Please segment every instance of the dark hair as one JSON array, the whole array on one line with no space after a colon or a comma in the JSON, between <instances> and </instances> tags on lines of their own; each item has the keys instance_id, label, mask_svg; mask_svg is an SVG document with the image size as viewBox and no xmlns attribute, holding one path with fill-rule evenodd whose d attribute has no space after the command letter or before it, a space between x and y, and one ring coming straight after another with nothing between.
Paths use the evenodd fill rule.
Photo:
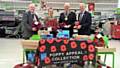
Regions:
<instances>
[{"instance_id":1,"label":"dark hair","mask_svg":"<svg viewBox=\"0 0 120 68\"><path fill-rule=\"evenodd\" d=\"M53 11L53 9L54 8L50 7L49 6L48 11L52 9Z\"/></svg>"}]
</instances>

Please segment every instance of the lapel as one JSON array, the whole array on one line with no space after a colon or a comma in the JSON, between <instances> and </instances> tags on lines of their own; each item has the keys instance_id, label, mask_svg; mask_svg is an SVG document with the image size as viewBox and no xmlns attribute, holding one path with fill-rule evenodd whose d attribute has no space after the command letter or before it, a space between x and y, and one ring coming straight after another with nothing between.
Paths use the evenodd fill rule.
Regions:
<instances>
[{"instance_id":1,"label":"lapel","mask_svg":"<svg viewBox=\"0 0 120 68\"><path fill-rule=\"evenodd\" d=\"M30 11L28 12L29 18L29 19L33 19L31 12Z\"/></svg>"},{"instance_id":2,"label":"lapel","mask_svg":"<svg viewBox=\"0 0 120 68\"><path fill-rule=\"evenodd\" d=\"M31 25L33 21L32 13L31 15L30 11L28 11L28 20Z\"/></svg>"},{"instance_id":3,"label":"lapel","mask_svg":"<svg viewBox=\"0 0 120 68\"><path fill-rule=\"evenodd\" d=\"M85 20L86 18L86 13L85 11L82 17L82 20Z\"/></svg>"},{"instance_id":4,"label":"lapel","mask_svg":"<svg viewBox=\"0 0 120 68\"><path fill-rule=\"evenodd\" d=\"M83 23L86 19L86 11L85 11L80 22ZM80 15L80 14L79 12L78 19L79 21Z\"/></svg>"},{"instance_id":5,"label":"lapel","mask_svg":"<svg viewBox=\"0 0 120 68\"><path fill-rule=\"evenodd\" d=\"M78 21L81 21L79 20L80 16L80 12L78 15Z\"/></svg>"}]
</instances>

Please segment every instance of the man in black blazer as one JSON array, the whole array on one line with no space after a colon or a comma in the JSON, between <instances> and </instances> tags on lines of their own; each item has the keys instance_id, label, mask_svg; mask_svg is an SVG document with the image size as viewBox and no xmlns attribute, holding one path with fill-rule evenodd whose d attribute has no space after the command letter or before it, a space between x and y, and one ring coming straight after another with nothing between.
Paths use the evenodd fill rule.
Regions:
<instances>
[{"instance_id":1,"label":"man in black blazer","mask_svg":"<svg viewBox=\"0 0 120 68\"><path fill-rule=\"evenodd\" d=\"M72 36L72 32L73 32L72 28L76 20L76 15L73 11L72 13L69 8L70 8L70 3L65 3L64 6L64 12L61 13L59 19L59 24L63 23L67 25L70 31L70 35ZM64 28L64 25L59 26L62 27Z\"/></svg>"},{"instance_id":2,"label":"man in black blazer","mask_svg":"<svg viewBox=\"0 0 120 68\"><path fill-rule=\"evenodd\" d=\"M90 13L85 10L85 4L84 3L80 3L80 12L78 16L78 20L80 23L79 22L80 26L78 27L79 31L78 29L78 34L83 35L90 35L90 30L92 29L90 29L92 21L92 18Z\"/></svg>"},{"instance_id":3,"label":"man in black blazer","mask_svg":"<svg viewBox=\"0 0 120 68\"><path fill-rule=\"evenodd\" d=\"M21 25L23 26L21 26L22 28L22 37L25 39L29 39L32 35L34 31L37 31L37 29L32 27L33 23L35 20L34 20L35 18L38 22L39 20L36 14L35 13L35 4L29 4L28 9L29 10L25 13L24 13Z\"/></svg>"}]
</instances>

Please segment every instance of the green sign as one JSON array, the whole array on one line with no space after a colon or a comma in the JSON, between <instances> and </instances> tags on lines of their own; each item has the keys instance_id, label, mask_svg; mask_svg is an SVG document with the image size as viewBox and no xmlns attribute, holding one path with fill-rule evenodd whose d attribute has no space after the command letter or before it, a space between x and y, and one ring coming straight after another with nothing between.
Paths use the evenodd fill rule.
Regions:
<instances>
[{"instance_id":1,"label":"green sign","mask_svg":"<svg viewBox=\"0 0 120 68\"><path fill-rule=\"evenodd\" d=\"M87 0L82 0L83 3L87 3Z\"/></svg>"},{"instance_id":2,"label":"green sign","mask_svg":"<svg viewBox=\"0 0 120 68\"><path fill-rule=\"evenodd\" d=\"M39 0L32 0L32 3L39 3Z\"/></svg>"},{"instance_id":3,"label":"green sign","mask_svg":"<svg viewBox=\"0 0 120 68\"><path fill-rule=\"evenodd\" d=\"M120 14L120 8L118 8L115 10L115 14Z\"/></svg>"}]
</instances>

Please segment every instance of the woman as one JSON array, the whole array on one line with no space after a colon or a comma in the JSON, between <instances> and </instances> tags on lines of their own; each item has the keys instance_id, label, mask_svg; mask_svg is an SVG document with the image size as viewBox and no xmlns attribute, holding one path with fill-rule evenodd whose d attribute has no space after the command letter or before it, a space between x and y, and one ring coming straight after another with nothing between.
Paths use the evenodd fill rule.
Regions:
<instances>
[{"instance_id":1,"label":"woman","mask_svg":"<svg viewBox=\"0 0 120 68\"><path fill-rule=\"evenodd\" d=\"M48 27L52 28L52 29L51 33L55 36L53 37L56 37L58 24L57 25L57 20L53 15L53 9L51 8L48 9L48 14L45 18L45 25L47 29Z\"/></svg>"}]
</instances>

